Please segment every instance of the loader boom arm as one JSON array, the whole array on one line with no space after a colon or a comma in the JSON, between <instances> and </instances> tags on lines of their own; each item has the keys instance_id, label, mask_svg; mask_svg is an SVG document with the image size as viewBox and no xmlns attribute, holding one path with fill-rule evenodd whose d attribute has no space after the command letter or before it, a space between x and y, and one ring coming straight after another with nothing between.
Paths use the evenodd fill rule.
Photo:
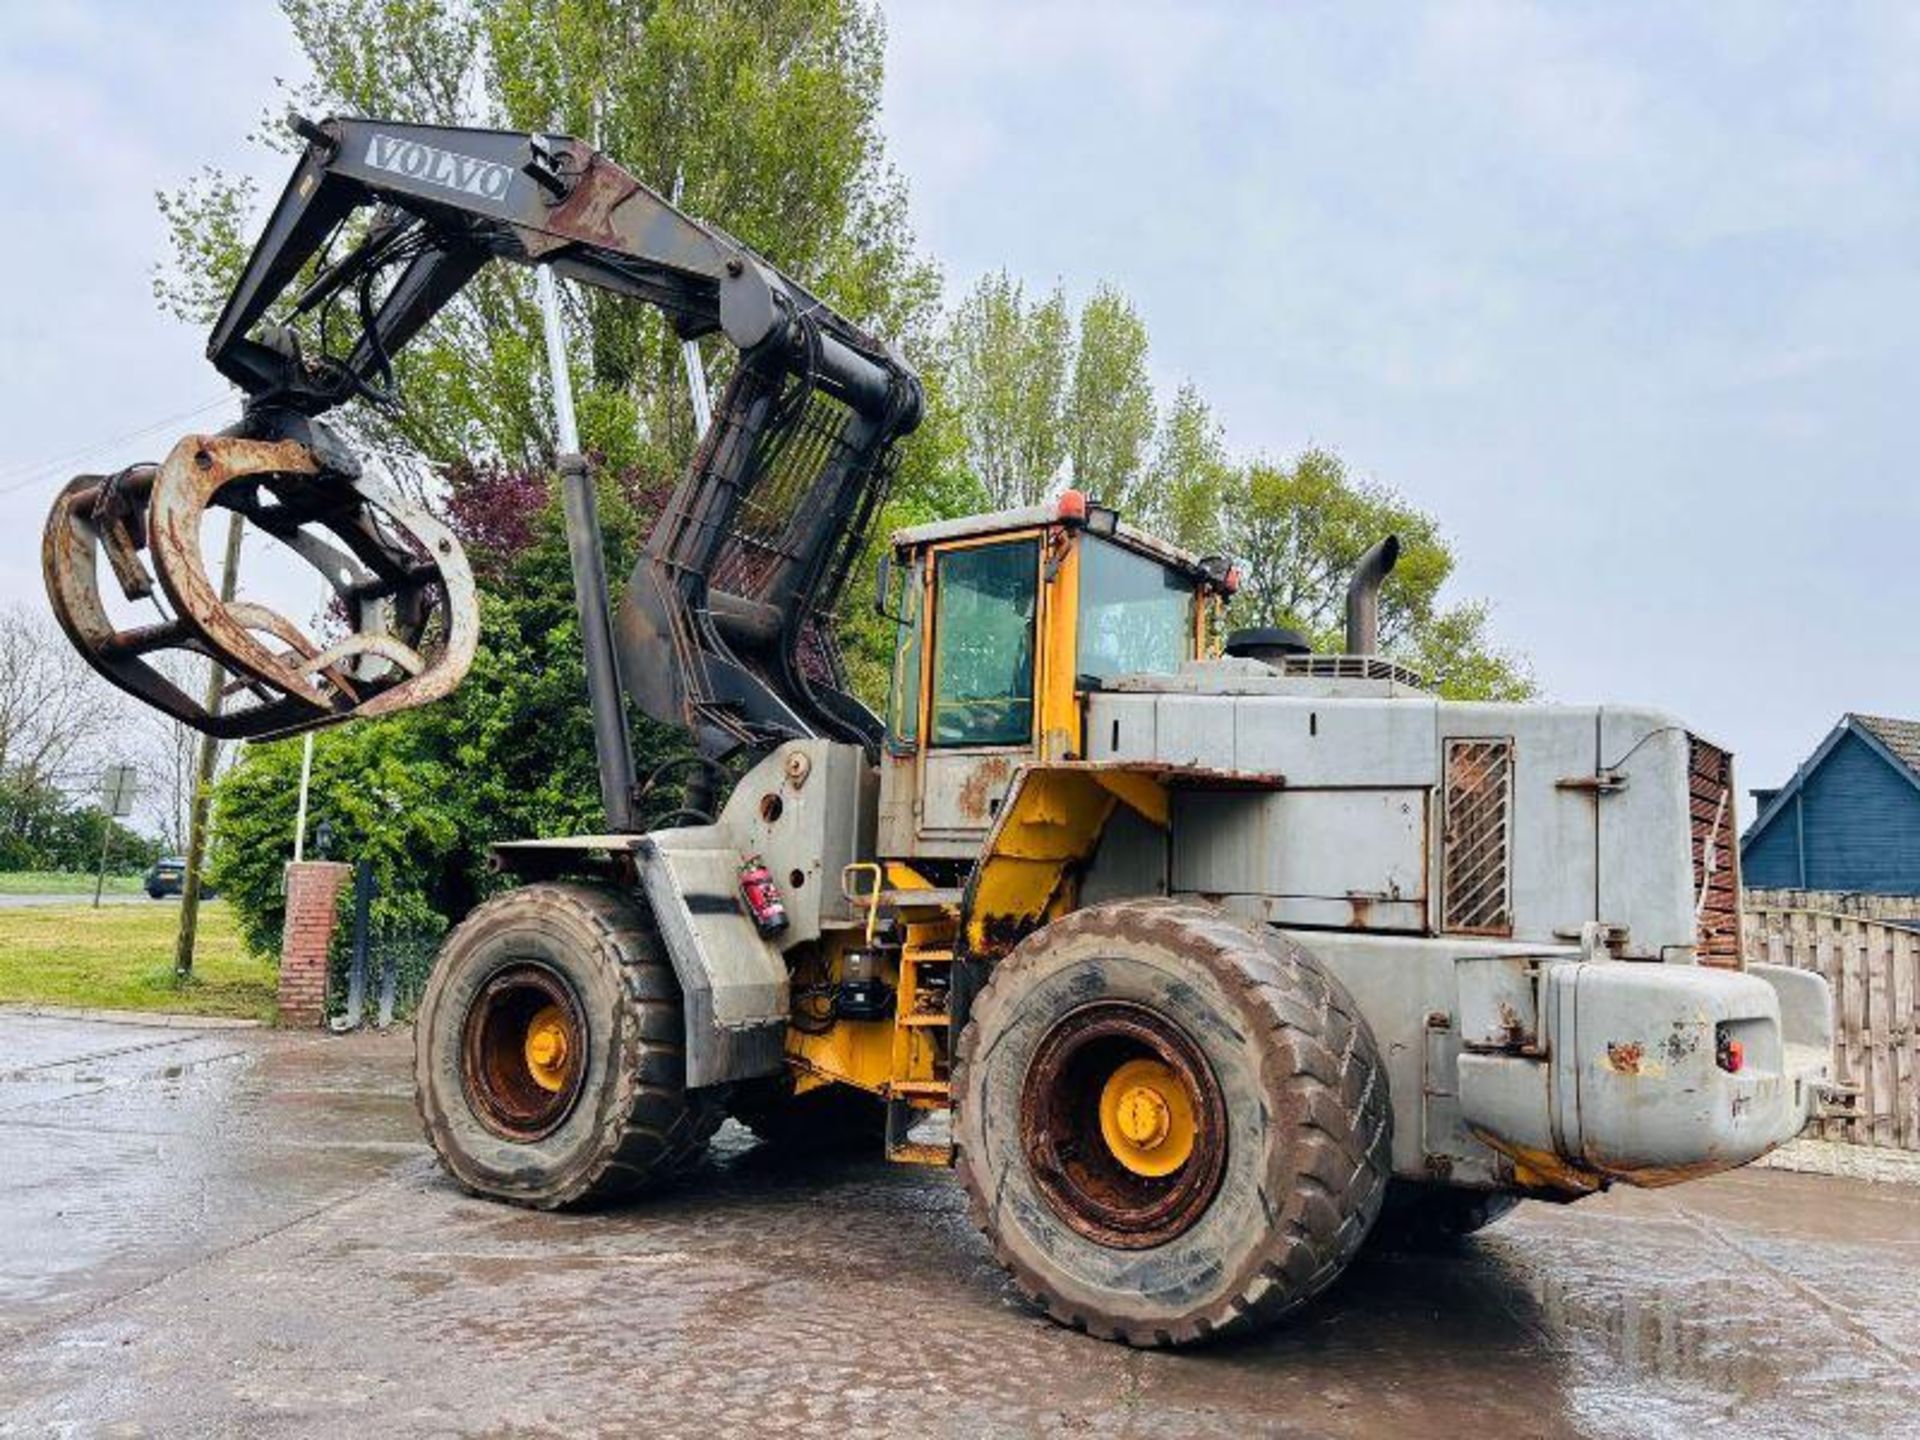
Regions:
<instances>
[{"instance_id":1,"label":"loader boom arm","mask_svg":"<svg viewBox=\"0 0 1920 1440\"><path fill-rule=\"evenodd\" d=\"M737 240L683 212L605 156L571 137L338 118L294 124L308 145L210 336L208 358L249 396L244 432L255 439L310 438L316 417L354 397L392 400L392 357L492 259L551 266L560 275L658 307L683 339L719 333L740 353L734 373L689 469L656 524L630 577L614 624L623 685L654 719L685 727L709 758L811 735L874 744L879 723L847 690L828 619L885 494L894 443L919 422L920 382L900 357ZM266 320L308 265L338 239L351 216L372 209L363 238L289 299L288 320L345 302L356 310L360 337L347 355L304 356L290 327Z\"/></svg>"}]
</instances>

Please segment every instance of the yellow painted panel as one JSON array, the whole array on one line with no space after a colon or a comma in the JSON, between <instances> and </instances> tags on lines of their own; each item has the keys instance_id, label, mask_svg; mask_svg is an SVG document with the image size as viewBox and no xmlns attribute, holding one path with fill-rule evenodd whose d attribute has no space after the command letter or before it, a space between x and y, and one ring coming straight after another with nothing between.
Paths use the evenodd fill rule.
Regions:
<instances>
[{"instance_id":1,"label":"yellow painted panel","mask_svg":"<svg viewBox=\"0 0 1920 1440\"><path fill-rule=\"evenodd\" d=\"M800 1089L815 1088L806 1081L848 1083L879 1094L891 1078L894 1025L891 1020L858 1021L838 1020L822 1034L810 1034L789 1026L787 1033L787 1052L789 1059L801 1072Z\"/></svg>"},{"instance_id":2,"label":"yellow painted panel","mask_svg":"<svg viewBox=\"0 0 1920 1440\"><path fill-rule=\"evenodd\" d=\"M1083 713L1076 690L1080 544L1080 533L1057 525L1050 530L1043 562L1042 663L1038 679L1040 758L1046 761L1072 759L1082 752Z\"/></svg>"},{"instance_id":3,"label":"yellow painted panel","mask_svg":"<svg viewBox=\"0 0 1920 1440\"><path fill-rule=\"evenodd\" d=\"M967 942L979 954L1004 947L1006 939L1071 906L1070 881L1078 862L1090 855L1116 803L1115 796L1097 780L1091 768L1040 766L1026 768L1017 779L978 867L969 900Z\"/></svg>"},{"instance_id":4,"label":"yellow painted panel","mask_svg":"<svg viewBox=\"0 0 1920 1440\"><path fill-rule=\"evenodd\" d=\"M1167 790L1152 774L1116 767L1096 769L1091 772L1101 786L1128 805L1155 826L1165 829L1170 823L1170 802Z\"/></svg>"}]
</instances>

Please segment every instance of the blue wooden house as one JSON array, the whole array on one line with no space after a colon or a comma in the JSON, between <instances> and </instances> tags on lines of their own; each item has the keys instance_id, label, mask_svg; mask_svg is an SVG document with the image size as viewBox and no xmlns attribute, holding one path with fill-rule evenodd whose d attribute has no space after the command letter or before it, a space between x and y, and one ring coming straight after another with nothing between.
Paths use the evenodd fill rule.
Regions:
<instances>
[{"instance_id":1,"label":"blue wooden house","mask_svg":"<svg viewBox=\"0 0 1920 1440\"><path fill-rule=\"evenodd\" d=\"M1748 887L1920 895L1920 722L1848 713L1781 789L1752 791L1759 811L1741 841L1742 882Z\"/></svg>"}]
</instances>

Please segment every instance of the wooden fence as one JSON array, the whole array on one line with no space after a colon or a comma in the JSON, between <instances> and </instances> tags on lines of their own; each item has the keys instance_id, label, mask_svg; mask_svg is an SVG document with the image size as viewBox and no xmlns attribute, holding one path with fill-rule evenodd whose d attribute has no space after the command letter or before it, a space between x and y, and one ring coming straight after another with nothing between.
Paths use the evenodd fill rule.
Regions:
<instances>
[{"instance_id":1,"label":"wooden fence","mask_svg":"<svg viewBox=\"0 0 1920 1440\"><path fill-rule=\"evenodd\" d=\"M1762 907L1749 891L1742 926L1743 955L1748 963L1768 963L1815 971L1829 980L1835 999L1835 1067L1837 1081L1859 1091L1852 1116L1815 1122L1807 1133L1826 1139L1920 1150L1920 933L1896 924L1807 909Z\"/></svg>"},{"instance_id":2,"label":"wooden fence","mask_svg":"<svg viewBox=\"0 0 1920 1440\"><path fill-rule=\"evenodd\" d=\"M1750 888L1743 891L1743 903L1747 908L1811 910L1875 920L1904 919L1920 919L1920 896L1856 892Z\"/></svg>"}]
</instances>

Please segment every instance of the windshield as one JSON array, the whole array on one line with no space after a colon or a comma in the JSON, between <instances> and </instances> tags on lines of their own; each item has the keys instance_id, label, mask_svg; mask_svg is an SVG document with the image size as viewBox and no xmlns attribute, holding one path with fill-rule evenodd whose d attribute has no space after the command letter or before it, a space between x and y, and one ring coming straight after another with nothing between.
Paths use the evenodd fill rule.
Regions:
<instances>
[{"instance_id":1,"label":"windshield","mask_svg":"<svg viewBox=\"0 0 1920 1440\"><path fill-rule=\"evenodd\" d=\"M935 746L1026 744L1031 737L1033 721L1034 629L1038 575L1038 542L1025 540L964 548L938 555L931 736Z\"/></svg>"},{"instance_id":2,"label":"windshield","mask_svg":"<svg viewBox=\"0 0 1920 1440\"><path fill-rule=\"evenodd\" d=\"M1076 667L1077 687L1083 689L1124 674L1173 672L1193 653L1192 583L1155 560L1090 534L1081 540L1080 597Z\"/></svg>"}]
</instances>

